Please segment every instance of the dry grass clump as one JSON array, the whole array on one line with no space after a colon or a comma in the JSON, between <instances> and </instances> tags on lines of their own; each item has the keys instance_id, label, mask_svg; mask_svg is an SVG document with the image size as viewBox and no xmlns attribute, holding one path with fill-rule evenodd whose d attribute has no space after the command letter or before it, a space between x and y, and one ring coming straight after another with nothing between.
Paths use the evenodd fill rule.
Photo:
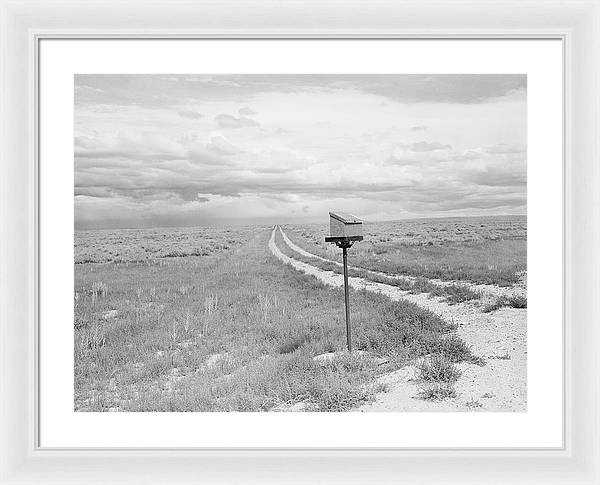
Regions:
<instances>
[{"instance_id":1,"label":"dry grass clump","mask_svg":"<svg viewBox=\"0 0 600 485\"><path fill-rule=\"evenodd\" d=\"M508 307L516 308L521 309L527 308L527 297L523 295L514 295L510 296L501 296L497 298L491 303L485 305L481 310L486 313L492 312L501 308Z\"/></svg>"},{"instance_id":2,"label":"dry grass clump","mask_svg":"<svg viewBox=\"0 0 600 485\"><path fill-rule=\"evenodd\" d=\"M419 379L425 382L441 382L452 383L458 380L461 374L452 361L442 354L437 354L428 359L424 359L416 366L419 374Z\"/></svg>"},{"instance_id":3,"label":"dry grass clump","mask_svg":"<svg viewBox=\"0 0 600 485\"><path fill-rule=\"evenodd\" d=\"M305 343L309 340L309 336L305 334L299 335L293 335L288 338L279 344L277 348L278 353L282 354L286 354L291 353L298 349Z\"/></svg>"},{"instance_id":4,"label":"dry grass clump","mask_svg":"<svg viewBox=\"0 0 600 485\"><path fill-rule=\"evenodd\" d=\"M419 393L419 397L424 400L437 401L447 399L452 399L457 397L456 391L453 385L449 383L441 382L434 382L421 386Z\"/></svg>"},{"instance_id":5,"label":"dry grass clump","mask_svg":"<svg viewBox=\"0 0 600 485\"><path fill-rule=\"evenodd\" d=\"M420 382L419 389L419 397L426 400L439 400L456 397L456 392L454 388L454 383L460 378L461 372L457 369L452 360L447 357L442 353L433 355L428 359L423 359L417 366L418 378Z\"/></svg>"}]
</instances>

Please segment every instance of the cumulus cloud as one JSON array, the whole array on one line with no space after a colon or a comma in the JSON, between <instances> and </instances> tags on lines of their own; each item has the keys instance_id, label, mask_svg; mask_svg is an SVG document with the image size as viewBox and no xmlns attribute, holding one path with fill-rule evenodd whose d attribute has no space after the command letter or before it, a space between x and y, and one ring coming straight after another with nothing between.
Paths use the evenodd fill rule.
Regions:
<instances>
[{"instance_id":1,"label":"cumulus cloud","mask_svg":"<svg viewBox=\"0 0 600 485\"><path fill-rule=\"evenodd\" d=\"M411 164L421 164L431 162L442 162L451 160L454 154L451 145L438 142L431 142L422 141L410 144L399 144L395 145L389 158L390 163Z\"/></svg>"},{"instance_id":2,"label":"cumulus cloud","mask_svg":"<svg viewBox=\"0 0 600 485\"><path fill-rule=\"evenodd\" d=\"M487 153L498 154L521 154L526 150L522 147L512 146L505 144L498 144L492 146L486 147L485 150Z\"/></svg>"},{"instance_id":3,"label":"cumulus cloud","mask_svg":"<svg viewBox=\"0 0 600 485\"><path fill-rule=\"evenodd\" d=\"M202 118L205 116L200 113L196 111L190 110L179 110L178 112L179 116L184 117L182 118L198 119Z\"/></svg>"},{"instance_id":4,"label":"cumulus cloud","mask_svg":"<svg viewBox=\"0 0 600 485\"><path fill-rule=\"evenodd\" d=\"M227 128L234 129L246 127L254 127L259 126L259 123L252 119L243 116L237 117L227 114L218 114L215 118L220 128Z\"/></svg>"},{"instance_id":5,"label":"cumulus cloud","mask_svg":"<svg viewBox=\"0 0 600 485\"><path fill-rule=\"evenodd\" d=\"M450 149L452 148L451 145L439 143L440 142L430 142L423 141L415 143L410 145L410 149L414 152L423 152Z\"/></svg>"},{"instance_id":6,"label":"cumulus cloud","mask_svg":"<svg viewBox=\"0 0 600 485\"><path fill-rule=\"evenodd\" d=\"M183 154L182 148L177 142L159 134L142 133L136 134L120 132L105 137L83 136L76 136L74 142L74 152L76 161L83 158L100 159L138 159L142 160L151 159L173 159L180 158Z\"/></svg>"},{"instance_id":7,"label":"cumulus cloud","mask_svg":"<svg viewBox=\"0 0 600 485\"><path fill-rule=\"evenodd\" d=\"M344 90L366 93L402 103L454 103L473 104L484 103L509 96L524 96L528 78L523 74L508 74L500 75L478 74L434 75L422 74L354 75L326 75L306 74L274 75L257 74L253 75L216 75L194 76L181 75L159 76L154 75L76 74L75 79L75 105L87 105L91 104L160 107L190 101L206 101L224 99L241 99L250 101L260 94L271 92L291 93L320 91L328 93Z\"/></svg>"},{"instance_id":8,"label":"cumulus cloud","mask_svg":"<svg viewBox=\"0 0 600 485\"><path fill-rule=\"evenodd\" d=\"M471 171L466 178L467 181L480 186L503 187L509 187L524 186L526 183L526 173L522 171L513 169L507 169L501 166L488 166L480 170Z\"/></svg>"},{"instance_id":9,"label":"cumulus cloud","mask_svg":"<svg viewBox=\"0 0 600 485\"><path fill-rule=\"evenodd\" d=\"M399 101L412 102L456 103L473 104L488 102L491 100L525 92L527 79L525 75L514 74L506 75L492 75L478 74L466 75L455 74L451 75L405 75L380 79L373 79L371 83L367 82L364 90Z\"/></svg>"},{"instance_id":10,"label":"cumulus cloud","mask_svg":"<svg viewBox=\"0 0 600 485\"><path fill-rule=\"evenodd\" d=\"M234 145L222 136L218 135L212 137L208 145L207 144L207 149L223 155L232 155L240 152L240 149Z\"/></svg>"},{"instance_id":11,"label":"cumulus cloud","mask_svg":"<svg viewBox=\"0 0 600 485\"><path fill-rule=\"evenodd\" d=\"M211 150L209 147L214 145L210 144L208 147L201 145L196 145L189 149L186 154L186 159L190 162L196 165L206 165L210 166L214 165L221 166L225 166L231 163L228 159L222 156L219 152L215 153L215 150Z\"/></svg>"},{"instance_id":12,"label":"cumulus cloud","mask_svg":"<svg viewBox=\"0 0 600 485\"><path fill-rule=\"evenodd\" d=\"M378 218L524 212L526 203L526 113L524 76L459 77L417 76L288 75L282 76L100 76L76 76L75 131L75 217L77 227L182 225L235 222L320 220L333 206ZM260 112L260 124L252 117Z\"/></svg>"}]
</instances>

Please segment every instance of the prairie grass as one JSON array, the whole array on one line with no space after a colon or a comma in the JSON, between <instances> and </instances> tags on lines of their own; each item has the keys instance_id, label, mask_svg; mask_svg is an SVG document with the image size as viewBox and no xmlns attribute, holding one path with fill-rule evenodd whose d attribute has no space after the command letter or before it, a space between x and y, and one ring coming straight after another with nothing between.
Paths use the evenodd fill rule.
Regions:
<instances>
[{"instance_id":1,"label":"prairie grass","mask_svg":"<svg viewBox=\"0 0 600 485\"><path fill-rule=\"evenodd\" d=\"M465 404L466 407L470 408L475 409L483 407L483 406L479 401L474 399L475 398L470 398Z\"/></svg>"},{"instance_id":2,"label":"prairie grass","mask_svg":"<svg viewBox=\"0 0 600 485\"><path fill-rule=\"evenodd\" d=\"M527 297L522 295L513 295L511 296L503 296L497 297L494 301L490 303L485 305L481 310L486 313L492 312L501 308L508 307L523 309L523 308L527 308Z\"/></svg>"},{"instance_id":3,"label":"prairie grass","mask_svg":"<svg viewBox=\"0 0 600 485\"><path fill-rule=\"evenodd\" d=\"M451 383L441 382L433 382L431 383L427 383L421 386L418 394L421 399L433 401L456 398L457 394L455 388Z\"/></svg>"},{"instance_id":4,"label":"prairie grass","mask_svg":"<svg viewBox=\"0 0 600 485\"><path fill-rule=\"evenodd\" d=\"M254 229L250 227L238 227L234 228L164 228L142 229L102 230L79 230L75 232L75 243L74 247L76 264L95 263L134 263L153 262L167 258L177 258L194 256L203 257L234 249L242 245Z\"/></svg>"},{"instance_id":5,"label":"prairie grass","mask_svg":"<svg viewBox=\"0 0 600 485\"><path fill-rule=\"evenodd\" d=\"M471 283L510 286L519 281L520 274L526 270L526 218L521 216L505 217L485 217L442 219L428 219L380 223L364 223L365 240L353 247L353 264L358 267L390 274L401 274L432 279L465 281ZM288 237L298 245L319 256L340 261L339 251L323 241L329 229L326 224L318 225L284 225Z\"/></svg>"},{"instance_id":6,"label":"prairie grass","mask_svg":"<svg viewBox=\"0 0 600 485\"><path fill-rule=\"evenodd\" d=\"M264 230L231 248L205 256L170 258L140 263L75 264L75 410L87 411L123 410L130 411L269 411L300 403L307 404L320 411L343 411L369 400L379 388L374 384L377 374L403 366L408 360L426 355L443 353L454 361L475 359L466 345L452 333L454 326L436 315L405 301L395 302L374 293L352 291L351 298L354 345L369 355L386 357L389 362L381 367L373 358L344 353L345 335L343 290L327 287L314 278L304 275L281 263L267 251L270 230ZM323 366L312 357L327 352L339 352L332 361Z\"/></svg>"},{"instance_id":7,"label":"prairie grass","mask_svg":"<svg viewBox=\"0 0 600 485\"><path fill-rule=\"evenodd\" d=\"M413 280L409 280L404 278L397 278L375 273L371 271L363 269L349 268L348 273L350 277L359 277L366 280L386 284L414 294L427 293L432 296L442 297L449 304L463 303L467 301L478 300L482 298L482 293L471 289L466 285L461 284L441 285L433 283L425 278L420 277ZM339 274L343 274L343 268L333 262L323 261L316 258L303 256L289 248L285 243L278 232L276 238L277 245L283 253L293 258L327 271L331 271ZM355 263L353 258L349 266L354 266ZM354 254L350 253L352 259Z\"/></svg>"},{"instance_id":8,"label":"prairie grass","mask_svg":"<svg viewBox=\"0 0 600 485\"><path fill-rule=\"evenodd\" d=\"M447 358L442 354L437 354L428 359L424 359L417 364L417 369L419 373L419 377L422 381L429 382L441 382L452 383L458 380L461 374L451 360Z\"/></svg>"},{"instance_id":9,"label":"prairie grass","mask_svg":"<svg viewBox=\"0 0 600 485\"><path fill-rule=\"evenodd\" d=\"M454 384L460 377L461 373L454 364L452 359L448 358L444 353L439 353L422 360L417 365L417 371L419 382L419 398L427 400L441 400L456 397L456 392L454 388Z\"/></svg>"}]
</instances>

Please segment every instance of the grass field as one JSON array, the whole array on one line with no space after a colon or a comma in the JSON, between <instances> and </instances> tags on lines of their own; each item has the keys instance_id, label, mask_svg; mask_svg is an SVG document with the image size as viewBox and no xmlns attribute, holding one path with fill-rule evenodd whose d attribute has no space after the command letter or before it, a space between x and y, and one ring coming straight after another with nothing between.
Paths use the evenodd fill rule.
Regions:
<instances>
[{"instance_id":1,"label":"grass field","mask_svg":"<svg viewBox=\"0 0 600 485\"><path fill-rule=\"evenodd\" d=\"M445 219L437 219L364 224L365 240L352 248L352 264L359 267L391 274L403 274L417 277L464 281L474 283L509 286L519 281L520 275L526 270L527 250L526 239L527 235L526 218L521 216L510 217ZM284 225L286 233L291 240L308 251L329 259L341 261L340 252L333 246L323 242L329 227L322 225Z\"/></svg>"},{"instance_id":2,"label":"grass field","mask_svg":"<svg viewBox=\"0 0 600 485\"><path fill-rule=\"evenodd\" d=\"M267 250L270 228L256 228L252 232L244 230L218 231L218 239L227 238L227 242L203 255L172 257L167 250L152 251L152 257L139 258L140 249L134 245L121 253L94 248L100 254L112 254L113 261L75 264L75 409L85 411L252 411L285 410L298 403L310 410L343 411L369 400L382 387L374 384L375 377L420 356L436 356L451 367L457 362L476 359L463 342L452 334L453 326L436 315L409 302L393 302L384 296L365 292L353 292L352 299L356 347L367 352L361 355L341 354L324 362L316 361L313 356L344 349L343 296L341 289L333 289L278 262ZM181 231L172 231L177 244L169 240L169 234L163 234L164 248L173 248L183 240L187 247L198 247L181 236ZM86 234L76 242L80 249L76 255L84 253ZM128 241L145 240L145 235L127 234ZM110 248L132 244L116 242L112 232Z\"/></svg>"},{"instance_id":3,"label":"grass field","mask_svg":"<svg viewBox=\"0 0 600 485\"><path fill-rule=\"evenodd\" d=\"M394 301L375 293L351 290L354 345L363 353L345 354L345 331L342 289L330 287L281 263L267 250L271 227L244 227L76 232L74 305L75 327L75 410L86 411L275 411L295 410L344 411L366 402L383 389L375 379L416 360L422 385L421 400L453 398L453 385L460 375L454 364L464 361L484 364L454 332L454 324L408 301ZM510 219L392 223L366 226L366 239L352 248L352 265L389 273L404 273L418 277L410 283L380 275L377 280L414 293L425 292L454 304L480 297L465 284L440 287L426 278L454 279L510 285L525 268L525 219ZM336 261L340 253L320 240L327 228L312 226L286 226L286 235L307 250ZM283 253L326 270L342 271L337 265L302 257L287 247L277 230L275 242ZM480 311L490 313L503 306L526 307L526 298L518 297L485 304ZM351 270L351 276L374 278L364 270ZM337 352L325 360L314 356Z\"/></svg>"},{"instance_id":4,"label":"grass field","mask_svg":"<svg viewBox=\"0 0 600 485\"><path fill-rule=\"evenodd\" d=\"M467 285L463 284L440 285L430 282L427 278L421 277L411 280L400 278L395 278L367 270L350 267L347 274L351 277L358 277L367 280L394 286L406 291L416 294L421 293L426 293L432 296L438 296L443 298L449 304L461 303L466 301L477 300L484 296L481 292L470 289ZM339 274L343 274L343 267L335 263L301 255L294 251L286 245L280 234L277 234L276 238L278 242L278 246L284 254L327 271L331 271ZM500 302L498 308L505 305L501 305Z\"/></svg>"},{"instance_id":5,"label":"grass field","mask_svg":"<svg viewBox=\"0 0 600 485\"><path fill-rule=\"evenodd\" d=\"M165 228L134 230L130 229L118 230L99 230L77 231L74 246L76 264L91 263L124 263L145 262L173 257L208 256L239 247L255 229L251 227L238 227L236 228Z\"/></svg>"}]
</instances>

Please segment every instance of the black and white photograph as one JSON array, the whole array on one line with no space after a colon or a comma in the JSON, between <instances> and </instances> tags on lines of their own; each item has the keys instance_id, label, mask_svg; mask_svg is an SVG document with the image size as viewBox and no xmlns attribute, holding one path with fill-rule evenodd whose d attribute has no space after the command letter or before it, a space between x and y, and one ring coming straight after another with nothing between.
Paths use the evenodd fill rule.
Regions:
<instances>
[{"instance_id":1,"label":"black and white photograph","mask_svg":"<svg viewBox=\"0 0 600 485\"><path fill-rule=\"evenodd\" d=\"M527 412L527 74L168 74L75 74L74 79L74 410L80 412Z\"/></svg>"}]
</instances>

